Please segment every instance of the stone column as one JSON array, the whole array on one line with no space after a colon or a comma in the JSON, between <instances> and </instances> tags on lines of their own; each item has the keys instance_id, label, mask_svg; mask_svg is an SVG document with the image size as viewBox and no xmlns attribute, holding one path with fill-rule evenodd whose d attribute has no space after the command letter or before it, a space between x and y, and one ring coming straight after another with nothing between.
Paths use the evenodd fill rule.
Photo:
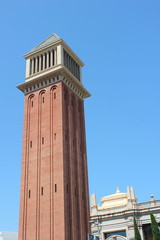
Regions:
<instances>
[{"instance_id":1,"label":"stone column","mask_svg":"<svg viewBox=\"0 0 160 240\"><path fill-rule=\"evenodd\" d=\"M39 57L39 71L43 70L41 68L41 54Z\"/></svg>"},{"instance_id":2,"label":"stone column","mask_svg":"<svg viewBox=\"0 0 160 240\"><path fill-rule=\"evenodd\" d=\"M35 63L35 73L37 73L38 63L38 58L36 56Z\"/></svg>"},{"instance_id":3,"label":"stone column","mask_svg":"<svg viewBox=\"0 0 160 240\"><path fill-rule=\"evenodd\" d=\"M45 53L43 53L43 71L45 68Z\"/></svg>"},{"instance_id":4,"label":"stone column","mask_svg":"<svg viewBox=\"0 0 160 240\"><path fill-rule=\"evenodd\" d=\"M33 57L32 61L32 65L31 74L34 74L34 63L35 59Z\"/></svg>"},{"instance_id":5,"label":"stone column","mask_svg":"<svg viewBox=\"0 0 160 240\"><path fill-rule=\"evenodd\" d=\"M53 65L53 50L52 48L50 55L50 63L52 67Z\"/></svg>"},{"instance_id":6,"label":"stone column","mask_svg":"<svg viewBox=\"0 0 160 240\"><path fill-rule=\"evenodd\" d=\"M47 53L47 68L49 68L49 50Z\"/></svg>"},{"instance_id":7,"label":"stone column","mask_svg":"<svg viewBox=\"0 0 160 240\"><path fill-rule=\"evenodd\" d=\"M79 79L81 83L82 81L82 69L80 65L79 67Z\"/></svg>"},{"instance_id":8,"label":"stone column","mask_svg":"<svg viewBox=\"0 0 160 240\"><path fill-rule=\"evenodd\" d=\"M26 77L29 77L30 73L30 69L31 67L30 64L31 66L30 61L32 60L28 59L26 61Z\"/></svg>"},{"instance_id":9,"label":"stone column","mask_svg":"<svg viewBox=\"0 0 160 240\"><path fill-rule=\"evenodd\" d=\"M57 46L57 65L62 64L63 64L62 53L62 46Z\"/></svg>"},{"instance_id":10,"label":"stone column","mask_svg":"<svg viewBox=\"0 0 160 240\"><path fill-rule=\"evenodd\" d=\"M141 225L139 229L139 230L142 240L144 239L143 230Z\"/></svg>"},{"instance_id":11,"label":"stone column","mask_svg":"<svg viewBox=\"0 0 160 240\"><path fill-rule=\"evenodd\" d=\"M55 47L54 54L54 65L57 65L57 49Z\"/></svg>"}]
</instances>

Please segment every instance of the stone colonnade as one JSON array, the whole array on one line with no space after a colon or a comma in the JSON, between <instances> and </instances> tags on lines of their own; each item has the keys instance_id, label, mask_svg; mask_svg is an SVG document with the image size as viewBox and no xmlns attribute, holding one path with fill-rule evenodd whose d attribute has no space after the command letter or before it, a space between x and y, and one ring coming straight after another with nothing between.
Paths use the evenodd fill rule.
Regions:
<instances>
[{"instance_id":1,"label":"stone colonnade","mask_svg":"<svg viewBox=\"0 0 160 240\"><path fill-rule=\"evenodd\" d=\"M55 65L56 65L57 59L56 49L52 49L48 51L43 53L44 54L37 55L37 56L30 59L30 61L29 74L31 75L46 69Z\"/></svg>"}]
</instances>

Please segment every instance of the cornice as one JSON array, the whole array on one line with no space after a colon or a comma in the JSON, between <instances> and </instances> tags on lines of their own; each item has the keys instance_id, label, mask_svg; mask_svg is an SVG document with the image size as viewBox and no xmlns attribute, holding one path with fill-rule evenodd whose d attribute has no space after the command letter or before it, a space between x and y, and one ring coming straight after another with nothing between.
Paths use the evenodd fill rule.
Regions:
<instances>
[{"instance_id":1,"label":"cornice","mask_svg":"<svg viewBox=\"0 0 160 240\"><path fill-rule=\"evenodd\" d=\"M119 209L114 209L114 211L112 210L108 211L110 210L101 210L97 211L97 214L93 215L95 214L91 215L92 220L93 219L101 218L108 218L113 217L122 216L126 215L124 216L126 217L130 215L139 214L145 216L143 215L148 215L149 211L152 211L154 213L159 213L160 209L160 206L153 206L155 207L145 208L141 208L129 209L125 208Z\"/></svg>"},{"instance_id":2,"label":"cornice","mask_svg":"<svg viewBox=\"0 0 160 240\"><path fill-rule=\"evenodd\" d=\"M81 60L73 51L65 42L63 39L60 39L55 42L50 44L48 44L48 45L34 51L28 53L24 55L24 58L27 59L36 55L42 52L51 48L52 47L56 47L61 44L62 44L62 45L68 52L80 65L80 66L84 66L84 64Z\"/></svg>"},{"instance_id":3,"label":"cornice","mask_svg":"<svg viewBox=\"0 0 160 240\"><path fill-rule=\"evenodd\" d=\"M63 82L71 89L81 98L83 99L88 97L92 95L84 88L84 86L64 67L60 67L62 68L57 68L56 70L49 72L47 70L46 74L40 75L42 74L38 74L25 80L27 81L17 86L17 88L26 94L28 94L37 90L48 86L61 81Z\"/></svg>"},{"instance_id":4,"label":"cornice","mask_svg":"<svg viewBox=\"0 0 160 240\"><path fill-rule=\"evenodd\" d=\"M35 73L30 76L25 78L25 82L29 82L32 81L36 79L43 78L43 77L48 76L54 73L55 71L55 73L64 67L63 66L62 64L58 64L60 65L55 65L49 68L43 70L39 72Z\"/></svg>"},{"instance_id":5,"label":"cornice","mask_svg":"<svg viewBox=\"0 0 160 240\"><path fill-rule=\"evenodd\" d=\"M35 55L39 53L44 51L45 50L50 48L54 46L55 47L59 45L60 42L61 44L61 40L57 40L56 42L49 44L48 45L41 48L27 53L28 54L26 54L22 56L26 59Z\"/></svg>"}]
</instances>

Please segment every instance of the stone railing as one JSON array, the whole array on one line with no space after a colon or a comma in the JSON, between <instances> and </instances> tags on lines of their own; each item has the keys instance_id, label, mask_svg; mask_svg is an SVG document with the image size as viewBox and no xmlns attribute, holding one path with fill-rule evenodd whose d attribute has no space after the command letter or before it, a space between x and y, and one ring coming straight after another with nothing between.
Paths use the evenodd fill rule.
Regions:
<instances>
[{"instance_id":1,"label":"stone railing","mask_svg":"<svg viewBox=\"0 0 160 240\"><path fill-rule=\"evenodd\" d=\"M158 206L160 207L160 200L155 201L153 200L151 201L137 204L137 208L139 209L140 208L148 208Z\"/></svg>"}]
</instances>

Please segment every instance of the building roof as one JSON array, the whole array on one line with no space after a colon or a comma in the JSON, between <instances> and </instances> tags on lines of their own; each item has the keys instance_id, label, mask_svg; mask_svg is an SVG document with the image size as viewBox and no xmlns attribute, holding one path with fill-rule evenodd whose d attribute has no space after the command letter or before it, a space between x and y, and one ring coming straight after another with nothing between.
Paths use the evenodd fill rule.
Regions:
<instances>
[{"instance_id":1,"label":"building roof","mask_svg":"<svg viewBox=\"0 0 160 240\"><path fill-rule=\"evenodd\" d=\"M58 35L54 33L55 34L53 34L50 36L45 40L32 49L29 53L31 53L32 52L40 49L47 46L48 45L49 45L61 39Z\"/></svg>"},{"instance_id":2,"label":"building roof","mask_svg":"<svg viewBox=\"0 0 160 240\"><path fill-rule=\"evenodd\" d=\"M117 190L116 193L108 196L103 197L101 200L102 204L102 208L106 208L105 209L109 208L113 208L127 205L127 193L121 193L118 187L117 186Z\"/></svg>"},{"instance_id":3,"label":"building roof","mask_svg":"<svg viewBox=\"0 0 160 240\"><path fill-rule=\"evenodd\" d=\"M61 43L72 57L77 61L80 66L84 66L84 64L80 59L73 51L64 41L63 39L59 37L56 33L54 33L45 40L39 44L26 54L24 56L26 59L30 57L30 56L35 54L36 53L41 52L41 51L46 49L50 47L58 44Z\"/></svg>"}]
</instances>

